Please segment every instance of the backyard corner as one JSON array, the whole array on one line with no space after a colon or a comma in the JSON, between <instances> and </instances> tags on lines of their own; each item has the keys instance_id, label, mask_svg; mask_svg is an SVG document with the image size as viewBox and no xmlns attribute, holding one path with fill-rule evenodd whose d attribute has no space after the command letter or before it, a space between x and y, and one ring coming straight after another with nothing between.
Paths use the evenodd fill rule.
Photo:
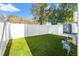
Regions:
<instances>
[{"instance_id":1,"label":"backyard corner","mask_svg":"<svg viewBox=\"0 0 79 59\"><path fill-rule=\"evenodd\" d=\"M49 34L44 34L46 35L41 35L28 37L15 39L13 40L11 39L8 44L6 48L5 54L3 55L8 56L67 56L67 51L66 50L62 48L62 45L61 40L65 39L64 38L64 36L53 35ZM70 43L71 47L71 50L70 55L75 56L77 55L77 46L73 45L71 41ZM70 37L69 40L72 40Z\"/></svg>"},{"instance_id":2,"label":"backyard corner","mask_svg":"<svg viewBox=\"0 0 79 59\"><path fill-rule=\"evenodd\" d=\"M78 40L78 22L79 8L79 4L75 3L40 3L42 4L38 3L13 3L9 4L9 3L4 4L6 3L1 3L0 6L0 14L1 12L0 17L0 56L77 56L77 48L78 44L77 46ZM11 7L12 5L13 7L13 8ZM10 8L7 8L8 7Z\"/></svg>"}]
</instances>

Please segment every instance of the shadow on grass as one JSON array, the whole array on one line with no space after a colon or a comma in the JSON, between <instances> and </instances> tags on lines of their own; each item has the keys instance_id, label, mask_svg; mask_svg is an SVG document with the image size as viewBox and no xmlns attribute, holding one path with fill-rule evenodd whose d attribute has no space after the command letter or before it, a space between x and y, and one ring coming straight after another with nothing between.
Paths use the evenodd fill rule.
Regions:
<instances>
[{"instance_id":1,"label":"shadow on grass","mask_svg":"<svg viewBox=\"0 0 79 59\"><path fill-rule=\"evenodd\" d=\"M4 55L5 56L9 56L10 49L12 44L12 39L10 39L6 47L6 49ZM10 28L9 29L9 38L12 38Z\"/></svg>"},{"instance_id":2,"label":"shadow on grass","mask_svg":"<svg viewBox=\"0 0 79 59\"><path fill-rule=\"evenodd\" d=\"M71 48L71 53L70 51L71 56L77 56L77 46L76 46L72 43L70 44Z\"/></svg>"},{"instance_id":3,"label":"shadow on grass","mask_svg":"<svg viewBox=\"0 0 79 59\"><path fill-rule=\"evenodd\" d=\"M12 42L12 38L8 43L6 50L4 54L4 56L9 56L9 54Z\"/></svg>"},{"instance_id":4,"label":"shadow on grass","mask_svg":"<svg viewBox=\"0 0 79 59\"><path fill-rule=\"evenodd\" d=\"M67 55L66 52L67 51L62 48L61 40L65 39L64 38L64 37L53 35L48 34L46 35L42 35L29 37L26 38L25 36L25 39L28 45L33 56L66 56Z\"/></svg>"}]
</instances>

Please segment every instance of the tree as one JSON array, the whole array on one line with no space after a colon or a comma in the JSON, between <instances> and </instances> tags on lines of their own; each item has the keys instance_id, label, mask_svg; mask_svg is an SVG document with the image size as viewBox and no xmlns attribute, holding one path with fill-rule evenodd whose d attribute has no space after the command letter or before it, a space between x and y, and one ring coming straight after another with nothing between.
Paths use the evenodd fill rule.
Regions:
<instances>
[{"instance_id":1,"label":"tree","mask_svg":"<svg viewBox=\"0 0 79 59\"><path fill-rule=\"evenodd\" d=\"M48 16L46 12L45 13L46 6L47 8L47 3L40 3L36 4L32 4L32 6L31 10L35 20L36 18L40 24L44 24L47 20L48 17L46 16Z\"/></svg>"},{"instance_id":2,"label":"tree","mask_svg":"<svg viewBox=\"0 0 79 59\"><path fill-rule=\"evenodd\" d=\"M54 11L53 10L53 14L50 15L49 19L55 21L52 23L61 23L70 22L68 23L73 22L73 12L77 10L77 4L75 3L61 3L59 4L52 4L51 6Z\"/></svg>"},{"instance_id":3,"label":"tree","mask_svg":"<svg viewBox=\"0 0 79 59\"><path fill-rule=\"evenodd\" d=\"M48 21L49 23L49 21L53 24L61 23L70 22L68 23L73 22L73 12L77 10L77 4L75 3L58 3L60 4L56 3L51 3L51 5L49 5L46 3L41 3L37 4L32 4L32 6L31 10L35 20L36 18L40 24L43 24ZM46 8L49 6L49 7L47 10Z\"/></svg>"},{"instance_id":4,"label":"tree","mask_svg":"<svg viewBox=\"0 0 79 59\"><path fill-rule=\"evenodd\" d=\"M77 11L77 4L75 3L66 3L64 4L63 2L61 5L60 3L61 11L62 16L63 14L63 19L67 21L66 22L70 23L73 22L73 12L76 11Z\"/></svg>"},{"instance_id":5,"label":"tree","mask_svg":"<svg viewBox=\"0 0 79 59\"><path fill-rule=\"evenodd\" d=\"M53 3L49 6L51 6L49 10L51 9L50 13L52 14L49 15L49 17L48 21L49 21L53 24L57 24L57 17L58 19L57 15L58 17L57 5L56 3ZM51 12L52 12L53 13L51 13Z\"/></svg>"}]
</instances>

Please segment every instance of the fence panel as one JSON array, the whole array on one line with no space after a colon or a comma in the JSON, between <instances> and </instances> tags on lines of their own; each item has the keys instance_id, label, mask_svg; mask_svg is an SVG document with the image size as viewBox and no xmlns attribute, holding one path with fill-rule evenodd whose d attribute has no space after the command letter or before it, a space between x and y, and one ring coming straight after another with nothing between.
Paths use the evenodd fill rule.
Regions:
<instances>
[{"instance_id":1,"label":"fence panel","mask_svg":"<svg viewBox=\"0 0 79 59\"><path fill-rule=\"evenodd\" d=\"M43 25L31 24L11 24L10 26L11 36L13 39L16 38L24 37L31 36L39 35L44 34L57 34L57 35L61 33L63 33L63 28L62 27L64 26L58 25L49 25L51 26L47 25Z\"/></svg>"},{"instance_id":2,"label":"fence panel","mask_svg":"<svg viewBox=\"0 0 79 59\"><path fill-rule=\"evenodd\" d=\"M24 37L24 24L10 24L10 28L11 36L12 39L17 38Z\"/></svg>"},{"instance_id":3,"label":"fence panel","mask_svg":"<svg viewBox=\"0 0 79 59\"><path fill-rule=\"evenodd\" d=\"M1 43L1 39L3 30L4 23L0 22L0 41Z\"/></svg>"},{"instance_id":4,"label":"fence panel","mask_svg":"<svg viewBox=\"0 0 79 59\"><path fill-rule=\"evenodd\" d=\"M49 26L44 25L40 25L39 29L39 33L40 35L43 34L48 34L48 33L49 29L48 31L49 27Z\"/></svg>"},{"instance_id":5,"label":"fence panel","mask_svg":"<svg viewBox=\"0 0 79 59\"><path fill-rule=\"evenodd\" d=\"M0 23L0 55L3 55L5 51L7 44L10 38L9 37L9 25L6 21L6 23Z\"/></svg>"},{"instance_id":6,"label":"fence panel","mask_svg":"<svg viewBox=\"0 0 79 59\"><path fill-rule=\"evenodd\" d=\"M57 25L52 25L54 26L50 26L49 29L49 33L54 34L58 34L58 30Z\"/></svg>"},{"instance_id":7,"label":"fence panel","mask_svg":"<svg viewBox=\"0 0 79 59\"><path fill-rule=\"evenodd\" d=\"M37 25L30 25L30 23L27 27L27 36L30 36L39 35L39 26Z\"/></svg>"}]
</instances>

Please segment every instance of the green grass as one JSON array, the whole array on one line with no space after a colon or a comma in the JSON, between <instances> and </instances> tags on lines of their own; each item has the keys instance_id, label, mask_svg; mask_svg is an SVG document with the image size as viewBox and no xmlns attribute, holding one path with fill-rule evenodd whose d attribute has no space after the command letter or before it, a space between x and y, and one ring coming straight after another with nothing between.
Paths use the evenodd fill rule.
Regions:
<instances>
[{"instance_id":1,"label":"green grass","mask_svg":"<svg viewBox=\"0 0 79 59\"><path fill-rule=\"evenodd\" d=\"M21 38L13 40L10 40L8 44L4 55L6 56L10 55L11 56L66 56L67 55L66 52L67 54L66 49L65 51L62 47L61 40L62 40L65 38L62 36L53 35L49 34L45 34L47 35L41 35L29 37ZM77 55L77 46L76 46L71 43L71 51L70 55L75 56Z\"/></svg>"},{"instance_id":2,"label":"green grass","mask_svg":"<svg viewBox=\"0 0 79 59\"><path fill-rule=\"evenodd\" d=\"M10 40L7 46L7 47L6 51L4 55L19 56L25 56L28 55L26 56L32 55L28 46L28 45L24 39L25 38L19 38L21 39Z\"/></svg>"}]
</instances>

